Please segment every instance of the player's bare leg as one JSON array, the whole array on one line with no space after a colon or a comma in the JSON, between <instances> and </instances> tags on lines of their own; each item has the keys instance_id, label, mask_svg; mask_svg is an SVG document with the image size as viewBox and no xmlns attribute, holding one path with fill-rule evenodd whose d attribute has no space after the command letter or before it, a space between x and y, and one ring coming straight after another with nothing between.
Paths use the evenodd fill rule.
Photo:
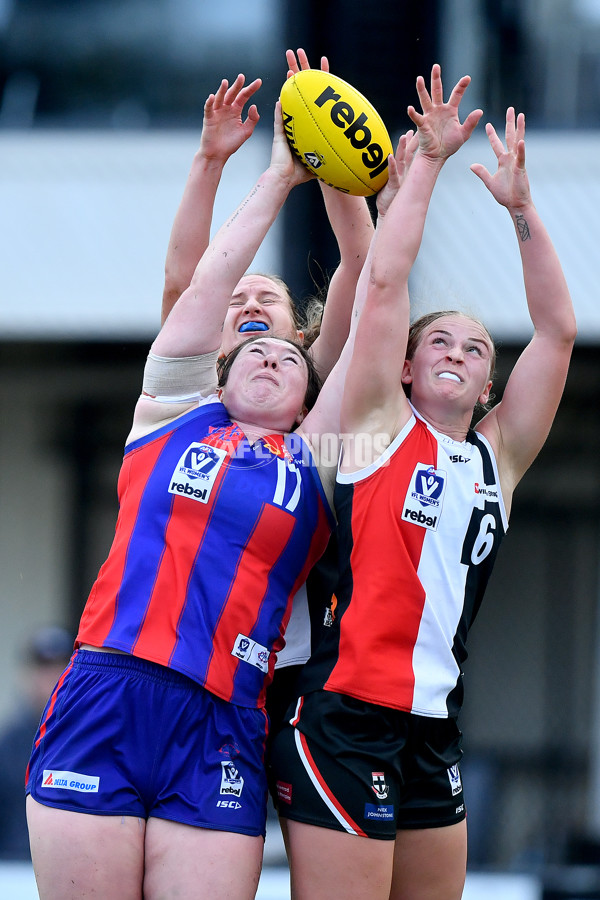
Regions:
<instances>
[{"instance_id":1,"label":"player's bare leg","mask_svg":"<svg viewBox=\"0 0 600 900\"><path fill-rule=\"evenodd\" d=\"M462 897L466 874L467 850L467 835L466 820L451 826L436 828L399 831L395 842L394 869L390 900L438 900L442 897L446 900L458 900Z\"/></svg>"},{"instance_id":2,"label":"player's bare leg","mask_svg":"<svg viewBox=\"0 0 600 900\"><path fill-rule=\"evenodd\" d=\"M372 900L389 900L393 862L394 840L376 840L331 829L318 827L287 819L289 842L289 854L292 876L292 900L347 900L354 897Z\"/></svg>"},{"instance_id":3,"label":"player's bare leg","mask_svg":"<svg viewBox=\"0 0 600 900\"><path fill-rule=\"evenodd\" d=\"M184 900L253 900L257 889L261 869L264 845L263 838L191 826L151 817L147 822L144 900L159 900L166 897L176 897Z\"/></svg>"},{"instance_id":4,"label":"player's bare leg","mask_svg":"<svg viewBox=\"0 0 600 900\"><path fill-rule=\"evenodd\" d=\"M122 900L142 900L145 822L135 817L121 816L104 816L72 812L42 805L29 796L26 801L32 859L40 900L79 900L93 896L118 898Z\"/></svg>"}]
</instances>

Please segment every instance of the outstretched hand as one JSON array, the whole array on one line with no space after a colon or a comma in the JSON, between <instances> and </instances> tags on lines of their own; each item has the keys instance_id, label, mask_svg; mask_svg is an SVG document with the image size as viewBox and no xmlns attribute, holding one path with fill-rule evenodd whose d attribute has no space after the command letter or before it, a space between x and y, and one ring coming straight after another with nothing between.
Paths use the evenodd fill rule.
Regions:
<instances>
[{"instance_id":1,"label":"outstretched hand","mask_svg":"<svg viewBox=\"0 0 600 900\"><path fill-rule=\"evenodd\" d=\"M274 138L271 161L271 166L279 169L283 177L289 177L293 185L314 179L316 176L308 170L292 152L283 129L280 103L278 100L275 110L275 117ZM288 66L287 79L300 72L311 68L305 51L300 47L296 52L290 49L286 50L286 59ZM321 60L321 67L323 71L328 72L329 68L327 57L323 56Z\"/></svg>"},{"instance_id":2,"label":"outstretched hand","mask_svg":"<svg viewBox=\"0 0 600 900\"><path fill-rule=\"evenodd\" d=\"M295 54L291 49L286 50L286 59L288 66L287 79L300 72L311 68L305 51L300 47ZM321 56L321 70L325 72L329 72L329 64L327 56Z\"/></svg>"},{"instance_id":3,"label":"outstretched hand","mask_svg":"<svg viewBox=\"0 0 600 900\"><path fill-rule=\"evenodd\" d=\"M400 137L395 154L388 156L388 180L377 194L376 203L378 215L382 218L386 213L391 203L401 186L419 145L418 133L411 129Z\"/></svg>"},{"instance_id":4,"label":"outstretched hand","mask_svg":"<svg viewBox=\"0 0 600 900\"><path fill-rule=\"evenodd\" d=\"M243 120L243 110L245 105L261 86L262 82L260 77L244 87L246 77L240 73L230 87L227 79L223 79L216 93L209 95L204 106L204 118L199 151L206 159L213 159L224 163L229 157L235 153L252 134L260 117L256 105L252 104L248 109L246 118Z\"/></svg>"},{"instance_id":5,"label":"outstretched hand","mask_svg":"<svg viewBox=\"0 0 600 900\"><path fill-rule=\"evenodd\" d=\"M288 182L291 187L316 177L293 153L284 132L280 100L275 104L274 127L274 133L271 156L270 168L282 178Z\"/></svg>"},{"instance_id":6,"label":"outstretched hand","mask_svg":"<svg viewBox=\"0 0 600 900\"><path fill-rule=\"evenodd\" d=\"M528 178L525 166L525 117L521 112L515 119L515 111L513 107L509 107L506 114L505 147L490 122L486 126L487 135L498 162L497 172L493 175L481 164L473 164L470 168L483 182L498 203L508 208L521 208L531 203L531 196Z\"/></svg>"},{"instance_id":7,"label":"outstretched hand","mask_svg":"<svg viewBox=\"0 0 600 900\"><path fill-rule=\"evenodd\" d=\"M461 125L458 115L460 103L470 82L470 76L463 76L454 87L448 101L444 103L440 64L433 64L431 75L431 92L428 92L423 77L418 76L416 86L422 110L421 114L412 106L408 106L408 115L418 128L419 138L419 151L423 156L443 161L453 154L467 141L483 114L482 110L478 109L471 112Z\"/></svg>"}]
</instances>

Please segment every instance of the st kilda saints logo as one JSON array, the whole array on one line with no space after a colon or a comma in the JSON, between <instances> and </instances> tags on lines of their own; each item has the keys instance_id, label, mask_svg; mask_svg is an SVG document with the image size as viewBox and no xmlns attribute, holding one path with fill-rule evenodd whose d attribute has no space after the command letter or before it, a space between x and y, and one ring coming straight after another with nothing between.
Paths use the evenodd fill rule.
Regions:
<instances>
[{"instance_id":1,"label":"st kilda saints logo","mask_svg":"<svg viewBox=\"0 0 600 900\"><path fill-rule=\"evenodd\" d=\"M388 798L389 788L385 780L385 774L382 772L372 772L372 789L378 799L383 800Z\"/></svg>"}]
</instances>

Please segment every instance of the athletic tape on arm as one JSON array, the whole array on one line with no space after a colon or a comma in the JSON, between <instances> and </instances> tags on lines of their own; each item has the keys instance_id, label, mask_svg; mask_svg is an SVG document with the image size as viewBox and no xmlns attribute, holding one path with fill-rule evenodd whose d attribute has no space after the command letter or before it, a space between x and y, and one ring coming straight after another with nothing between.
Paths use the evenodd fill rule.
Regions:
<instances>
[{"instance_id":1,"label":"athletic tape on arm","mask_svg":"<svg viewBox=\"0 0 600 900\"><path fill-rule=\"evenodd\" d=\"M181 402L208 395L215 392L217 384L216 365L219 354L219 349L209 353L191 357L173 358L157 356L150 351L145 365L143 383L143 394L159 402Z\"/></svg>"}]
</instances>

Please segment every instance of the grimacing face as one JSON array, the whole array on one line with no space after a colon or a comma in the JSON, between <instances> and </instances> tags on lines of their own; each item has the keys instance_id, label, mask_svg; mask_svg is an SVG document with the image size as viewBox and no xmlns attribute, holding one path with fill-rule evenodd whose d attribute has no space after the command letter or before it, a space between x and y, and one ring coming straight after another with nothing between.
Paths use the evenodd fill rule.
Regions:
<instances>
[{"instance_id":1,"label":"grimacing face","mask_svg":"<svg viewBox=\"0 0 600 900\"><path fill-rule=\"evenodd\" d=\"M426 314L421 316L412 323L410 327L406 355L408 359L412 359L415 351L419 344L426 329L436 321L447 316L453 316L470 321L481 328L487 337L491 351L491 360L489 378L493 379L495 373L496 357L496 348L493 339L485 326L481 321L474 317L461 313L456 310L446 310Z\"/></svg>"},{"instance_id":2,"label":"grimacing face","mask_svg":"<svg viewBox=\"0 0 600 900\"><path fill-rule=\"evenodd\" d=\"M236 355L228 370L225 381L219 389L219 395L233 420L279 431L288 431L301 422L306 412L305 402L308 382L308 372L307 363L301 350L286 340L270 337L264 337L245 342Z\"/></svg>"},{"instance_id":3,"label":"grimacing face","mask_svg":"<svg viewBox=\"0 0 600 900\"><path fill-rule=\"evenodd\" d=\"M460 401L465 408L474 408L477 403L484 405L488 400L491 387L490 374L495 351L488 333L484 326L476 320L458 313L449 313L432 319L421 329L411 348L411 357L405 361L403 369L403 383L410 386L411 399L419 410L421 404L426 404L434 398Z\"/></svg>"},{"instance_id":4,"label":"grimacing face","mask_svg":"<svg viewBox=\"0 0 600 900\"><path fill-rule=\"evenodd\" d=\"M275 336L297 341L302 340L302 333L297 330L291 297L282 284L266 275L244 275L235 288L224 323L221 348L222 352L226 354L243 341L261 334Z\"/></svg>"}]
</instances>

